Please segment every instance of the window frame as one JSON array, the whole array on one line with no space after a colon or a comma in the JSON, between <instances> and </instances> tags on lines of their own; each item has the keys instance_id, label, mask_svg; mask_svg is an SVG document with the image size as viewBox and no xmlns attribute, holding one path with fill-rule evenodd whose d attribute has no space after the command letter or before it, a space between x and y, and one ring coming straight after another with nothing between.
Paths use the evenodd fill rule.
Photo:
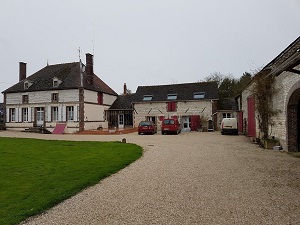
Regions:
<instances>
[{"instance_id":1,"label":"window frame","mask_svg":"<svg viewBox=\"0 0 300 225\"><path fill-rule=\"evenodd\" d=\"M74 121L74 106L66 106L66 121Z\"/></svg>"},{"instance_id":2,"label":"window frame","mask_svg":"<svg viewBox=\"0 0 300 225\"><path fill-rule=\"evenodd\" d=\"M59 94L57 93L52 93L51 96L51 101L54 102L58 102L59 96Z\"/></svg>"},{"instance_id":3,"label":"window frame","mask_svg":"<svg viewBox=\"0 0 300 225\"><path fill-rule=\"evenodd\" d=\"M28 122L28 116L29 116L28 112L29 112L28 108L22 108L22 122Z\"/></svg>"},{"instance_id":4,"label":"window frame","mask_svg":"<svg viewBox=\"0 0 300 225\"><path fill-rule=\"evenodd\" d=\"M58 122L59 121L58 108L57 106L53 106L52 108L51 106L51 121L54 122Z\"/></svg>"},{"instance_id":5,"label":"window frame","mask_svg":"<svg viewBox=\"0 0 300 225\"><path fill-rule=\"evenodd\" d=\"M143 101L152 101L153 95L143 95Z\"/></svg>"},{"instance_id":6,"label":"window frame","mask_svg":"<svg viewBox=\"0 0 300 225\"><path fill-rule=\"evenodd\" d=\"M9 121L12 122L16 122L16 108L10 108L9 111Z\"/></svg>"},{"instance_id":7,"label":"window frame","mask_svg":"<svg viewBox=\"0 0 300 225\"><path fill-rule=\"evenodd\" d=\"M167 100L177 100L178 94L168 94L167 96Z\"/></svg>"},{"instance_id":8,"label":"window frame","mask_svg":"<svg viewBox=\"0 0 300 225\"><path fill-rule=\"evenodd\" d=\"M27 95L22 95L22 104L26 104L29 103L29 96Z\"/></svg>"},{"instance_id":9,"label":"window frame","mask_svg":"<svg viewBox=\"0 0 300 225\"><path fill-rule=\"evenodd\" d=\"M222 113L222 118L233 118L231 116L231 113ZM229 114L229 117L228 116ZM224 116L225 116L226 117L224 117Z\"/></svg>"},{"instance_id":10,"label":"window frame","mask_svg":"<svg viewBox=\"0 0 300 225\"><path fill-rule=\"evenodd\" d=\"M205 97L205 92L195 92L194 95L194 99L204 99Z\"/></svg>"}]
</instances>

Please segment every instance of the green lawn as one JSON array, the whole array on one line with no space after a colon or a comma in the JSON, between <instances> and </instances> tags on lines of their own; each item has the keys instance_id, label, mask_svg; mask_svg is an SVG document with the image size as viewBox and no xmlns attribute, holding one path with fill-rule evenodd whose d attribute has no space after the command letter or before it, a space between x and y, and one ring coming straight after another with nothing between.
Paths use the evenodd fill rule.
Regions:
<instances>
[{"instance_id":1,"label":"green lawn","mask_svg":"<svg viewBox=\"0 0 300 225\"><path fill-rule=\"evenodd\" d=\"M125 167L137 159L142 156L142 148L136 145L117 142L88 142L56 141L32 139L10 138L0 138L0 225L16 224L29 217L39 213L55 205L65 199L77 193L86 187L97 183L102 179L112 174Z\"/></svg>"}]
</instances>

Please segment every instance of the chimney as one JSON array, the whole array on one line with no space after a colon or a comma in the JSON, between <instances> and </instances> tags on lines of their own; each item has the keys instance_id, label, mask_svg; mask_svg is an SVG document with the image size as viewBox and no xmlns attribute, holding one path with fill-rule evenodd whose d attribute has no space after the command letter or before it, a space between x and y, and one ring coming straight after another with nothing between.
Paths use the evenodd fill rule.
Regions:
<instances>
[{"instance_id":1,"label":"chimney","mask_svg":"<svg viewBox=\"0 0 300 225\"><path fill-rule=\"evenodd\" d=\"M19 62L19 81L21 81L25 79L26 79L26 63L22 62Z\"/></svg>"},{"instance_id":2,"label":"chimney","mask_svg":"<svg viewBox=\"0 0 300 225\"><path fill-rule=\"evenodd\" d=\"M87 53L86 56L86 68L87 80L89 84L93 85L93 74L94 76L93 67L93 55L89 53Z\"/></svg>"},{"instance_id":3,"label":"chimney","mask_svg":"<svg viewBox=\"0 0 300 225\"><path fill-rule=\"evenodd\" d=\"M123 90L123 94L126 95L127 93L127 87L126 83L124 83Z\"/></svg>"}]
</instances>

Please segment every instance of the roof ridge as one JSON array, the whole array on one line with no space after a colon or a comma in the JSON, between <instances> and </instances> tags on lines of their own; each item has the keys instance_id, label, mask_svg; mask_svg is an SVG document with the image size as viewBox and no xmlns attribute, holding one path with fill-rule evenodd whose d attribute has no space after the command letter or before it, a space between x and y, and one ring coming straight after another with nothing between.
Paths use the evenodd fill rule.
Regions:
<instances>
[{"instance_id":1,"label":"roof ridge","mask_svg":"<svg viewBox=\"0 0 300 225\"><path fill-rule=\"evenodd\" d=\"M214 81L204 81L202 82L189 82L185 83L171 84L154 85L140 85L137 87L153 87L168 86L181 85L196 84L202 83L200 84L209 83L217 83Z\"/></svg>"}]
</instances>

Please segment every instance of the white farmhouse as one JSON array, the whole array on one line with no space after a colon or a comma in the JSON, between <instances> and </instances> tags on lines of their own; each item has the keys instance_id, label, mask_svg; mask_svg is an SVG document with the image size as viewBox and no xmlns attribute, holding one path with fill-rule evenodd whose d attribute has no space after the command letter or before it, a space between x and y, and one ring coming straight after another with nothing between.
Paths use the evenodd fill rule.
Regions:
<instances>
[{"instance_id":1,"label":"white farmhouse","mask_svg":"<svg viewBox=\"0 0 300 225\"><path fill-rule=\"evenodd\" d=\"M52 65L48 65L30 76L26 77L26 63L20 62L19 82L1 93L4 93L5 122L6 129L15 130L22 130L33 127L42 127L47 129L52 132L57 124L65 124L64 132L69 133L91 129L104 128L108 127L108 122L105 117L105 111L110 107L117 97L117 93L113 90L98 77L93 73L93 55L88 53L86 56L86 65L79 62Z\"/></svg>"}]
</instances>

